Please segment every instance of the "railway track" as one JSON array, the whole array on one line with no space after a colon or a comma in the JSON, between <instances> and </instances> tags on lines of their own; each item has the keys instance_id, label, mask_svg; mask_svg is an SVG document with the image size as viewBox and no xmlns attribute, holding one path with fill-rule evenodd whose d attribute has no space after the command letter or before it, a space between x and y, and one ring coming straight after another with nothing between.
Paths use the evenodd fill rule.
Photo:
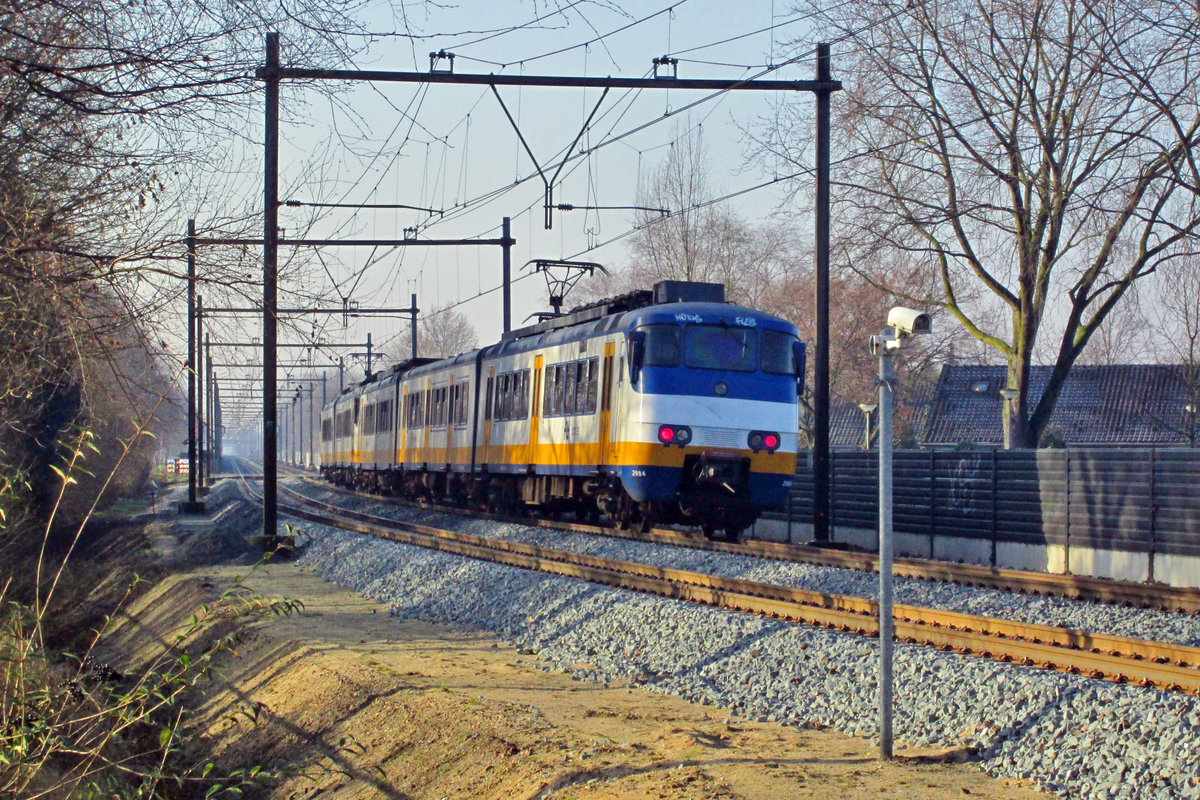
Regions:
<instances>
[{"instance_id":1,"label":"railway track","mask_svg":"<svg viewBox=\"0 0 1200 800\"><path fill-rule=\"evenodd\" d=\"M1041 595L1190 614L1200 614L1200 590L1130 582L1076 575L1062 575L922 559L899 558L894 561L893 573L898 577ZM432 509L479 518L563 530L754 557L877 573L877 554L836 550L766 541L718 542L668 529L655 529L646 534L620 530L609 526L497 514L378 495L367 495L376 500L400 506ZM332 491L360 496L364 493L336 486L302 473L296 473L306 482Z\"/></svg>"},{"instance_id":2,"label":"railway track","mask_svg":"<svg viewBox=\"0 0 1200 800\"><path fill-rule=\"evenodd\" d=\"M281 512L309 521L449 553L708 605L869 636L878 636L878 606L874 601L567 552L545 547L497 540L379 517L310 498L285 486L280 489L296 503L281 503ZM1129 638L897 604L894 609L897 640L1035 667L1200 695L1200 648ZM246 491L253 491L244 479Z\"/></svg>"}]
</instances>

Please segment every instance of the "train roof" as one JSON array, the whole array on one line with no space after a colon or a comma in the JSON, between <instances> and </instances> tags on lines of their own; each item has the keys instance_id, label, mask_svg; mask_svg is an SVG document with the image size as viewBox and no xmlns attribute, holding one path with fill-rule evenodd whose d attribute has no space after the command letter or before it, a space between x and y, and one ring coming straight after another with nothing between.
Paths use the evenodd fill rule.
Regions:
<instances>
[{"instance_id":1,"label":"train roof","mask_svg":"<svg viewBox=\"0 0 1200 800\"><path fill-rule=\"evenodd\" d=\"M585 340L617 330L627 332L646 324L718 324L743 325L752 318L755 327L796 334L796 326L783 318L764 312L724 302L724 285L663 280L652 291L641 290L574 309L569 314L549 319L503 335L501 342L443 359L411 359L393 366L390 371L375 373L358 385L347 390L361 390L373 383L386 384L401 379L435 373L457 365L473 363L478 357L491 358L518 354L541 348Z\"/></svg>"}]
</instances>

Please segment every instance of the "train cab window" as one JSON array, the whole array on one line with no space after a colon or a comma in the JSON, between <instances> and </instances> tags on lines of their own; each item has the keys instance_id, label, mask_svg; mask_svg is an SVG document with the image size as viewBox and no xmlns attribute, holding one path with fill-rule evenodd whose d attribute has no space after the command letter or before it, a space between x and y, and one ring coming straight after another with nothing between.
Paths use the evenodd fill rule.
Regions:
<instances>
[{"instance_id":1,"label":"train cab window","mask_svg":"<svg viewBox=\"0 0 1200 800\"><path fill-rule=\"evenodd\" d=\"M679 326L672 324L652 324L641 326L638 330L646 333L644 362L642 366L676 366L680 363L681 341L681 330Z\"/></svg>"},{"instance_id":2,"label":"train cab window","mask_svg":"<svg viewBox=\"0 0 1200 800\"><path fill-rule=\"evenodd\" d=\"M757 334L756 329L723 325L692 325L687 328L685 364L694 368L730 371L753 372L757 367Z\"/></svg>"},{"instance_id":3,"label":"train cab window","mask_svg":"<svg viewBox=\"0 0 1200 800\"><path fill-rule=\"evenodd\" d=\"M784 375L795 375L795 369L794 344L798 341L798 337L782 332L777 331L763 330L761 334L761 367L763 372Z\"/></svg>"}]
</instances>

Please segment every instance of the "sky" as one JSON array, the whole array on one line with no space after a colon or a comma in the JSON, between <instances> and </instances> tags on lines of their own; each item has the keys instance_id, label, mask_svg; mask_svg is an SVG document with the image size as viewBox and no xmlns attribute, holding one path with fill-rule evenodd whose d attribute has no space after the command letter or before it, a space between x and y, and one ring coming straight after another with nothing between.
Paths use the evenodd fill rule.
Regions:
<instances>
[{"instance_id":1,"label":"sky","mask_svg":"<svg viewBox=\"0 0 1200 800\"><path fill-rule=\"evenodd\" d=\"M555 212L550 231L543 221L543 183L494 93L487 87L398 83L338 85L332 97L294 83L282 86L281 199L312 203L403 204L430 210L281 208L280 223L288 237L402 238L414 226L420 238L497 238L504 215L513 219L513 327L548 307L545 281L522 266L536 258L589 260L617 269L625 263L633 210ZM406 19L398 19L381 4L370 8L365 23L380 33L407 30L426 38L383 37L353 64L332 64L328 67L428 72L431 51L454 53L454 73L649 77L655 56L675 56L679 78L811 79L818 32L784 0L676 0L672 2L466 1L451 5L409 4ZM698 126L709 156L711 181L717 194L733 193L770 181L776 174L748 161L749 132L758 129L781 101L813 106L812 96L794 93L612 90L601 100L602 89L505 87L498 91L541 167L550 175L595 108L595 114L554 186L554 202L598 206L635 206L639 182L659 167L677 138ZM319 261L309 260L301 281L281 284L280 307L316 296L337 307L345 297L364 307L407 307L413 292L422 311L450 306L468 315L484 345L501 334L500 248L497 247L321 248ZM343 329L341 316L299 321L296 326L331 341L363 341L369 330L376 346L408 328L407 319L359 318ZM782 197L779 185L753 190L728 201L728 209L750 221L777 211ZM242 183L246 192L261 192L261 177L250 173ZM281 42L282 63L289 64L287 39ZM245 351L224 358L258 359ZM438 59L437 69L449 69L449 59Z\"/></svg>"}]
</instances>

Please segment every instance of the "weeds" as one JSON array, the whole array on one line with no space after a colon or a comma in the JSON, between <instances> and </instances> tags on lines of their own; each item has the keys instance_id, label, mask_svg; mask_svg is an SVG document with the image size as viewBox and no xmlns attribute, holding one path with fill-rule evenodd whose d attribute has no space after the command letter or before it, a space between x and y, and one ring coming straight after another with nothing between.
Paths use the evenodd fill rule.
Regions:
<instances>
[{"instance_id":1,"label":"weeds","mask_svg":"<svg viewBox=\"0 0 1200 800\"><path fill-rule=\"evenodd\" d=\"M90 501L84 521L73 527L61 550L49 546L55 512L85 469L86 456L98 451L92 434L76 428L65 443L65 457L53 469L59 480L54 506L21 584L32 591L16 591L15 565L0 585L0 798L175 798L236 796L299 771L296 767L223 769L209 758L192 727L189 703L199 695L195 690L211 676L215 659L232 651L245 625L253 620L295 613L302 608L298 601L266 598L250 590L240 577L214 601L199 606L182 627L158 643L156 651L135 668L122 664L120 670L102 661L100 644L114 626L114 615L127 608L142 581L135 578L89 638L69 630L77 652L58 650L48 629L68 627L55 617L67 604L55 593L71 591L63 577L100 498ZM118 469L138 438L149 434L140 428L124 442L114 470ZM12 493L14 480L0 483L0 508ZM110 484L111 474L99 482L99 495ZM14 530L0 521L0 531L11 536ZM72 604L95 601L84 597L71 597Z\"/></svg>"}]
</instances>

